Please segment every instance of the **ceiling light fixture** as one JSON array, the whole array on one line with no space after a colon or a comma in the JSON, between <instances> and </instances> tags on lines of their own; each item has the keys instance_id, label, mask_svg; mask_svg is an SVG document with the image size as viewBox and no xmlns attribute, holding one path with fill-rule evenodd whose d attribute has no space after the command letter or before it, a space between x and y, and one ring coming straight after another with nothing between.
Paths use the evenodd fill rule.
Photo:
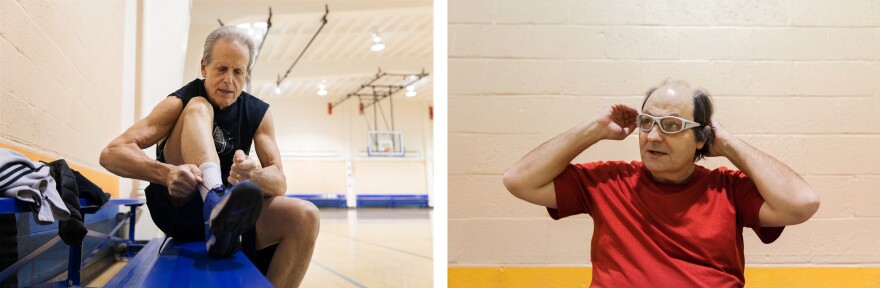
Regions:
<instances>
[{"instance_id":1,"label":"ceiling light fixture","mask_svg":"<svg viewBox=\"0 0 880 288\"><path fill-rule=\"evenodd\" d=\"M322 80L318 85L318 88L317 95L322 96L324 96L328 94L328 92L326 89L326 81Z\"/></svg>"},{"instance_id":2,"label":"ceiling light fixture","mask_svg":"<svg viewBox=\"0 0 880 288\"><path fill-rule=\"evenodd\" d=\"M278 86L276 86L274 92L275 90L275 94L278 95L281 93L281 88Z\"/></svg>"},{"instance_id":3,"label":"ceiling light fixture","mask_svg":"<svg viewBox=\"0 0 880 288\"><path fill-rule=\"evenodd\" d=\"M407 92L406 92L405 96L409 97L413 97L417 95L418 94L414 91L415 87L411 85L406 87Z\"/></svg>"},{"instance_id":4,"label":"ceiling light fixture","mask_svg":"<svg viewBox=\"0 0 880 288\"><path fill-rule=\"evenodd\" d=\"M370 49L375 52L377 52L381 51L385 49L385 44L381 41L383 40L381 36L377 33L373 33L375 34L372 34L371 39L374 43L371 47Z\"/></svg>"}]
</instances>

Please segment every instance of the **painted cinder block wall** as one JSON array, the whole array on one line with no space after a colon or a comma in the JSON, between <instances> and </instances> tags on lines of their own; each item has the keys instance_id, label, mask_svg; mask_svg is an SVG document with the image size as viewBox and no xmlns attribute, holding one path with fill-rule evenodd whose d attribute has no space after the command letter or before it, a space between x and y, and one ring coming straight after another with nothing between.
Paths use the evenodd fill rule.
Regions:
<instances>
[{"instance_id":1,"label":"painted cinder block wall","mask_svg":"<svg viewBox=\"0 0 880 288\"><path fill-rule=\"evenodd\" d=\"M0 1L0 146L39 156L44 160L63 158L89 177L96 177L100 184L111 184L104 189L116 194L119 184L118 179L109 175L97 162L102 148L121 131L123 92L123 61L125 2L118 1Z\"/></svg>"},{"instance_id":2,"label":"painted cinder block wall","mask_svg":"<svg viewBox=\"0 0 880 288\"><path fill-rule=\"evenodd\" d=\"M871 120L880 108L880 1L475 1L451 0L448 7L449 97L449 267L555 266L588 266L593 223L585 214L553 222L544 209L514 198L502 187L502 173L532 149L594 115L600 108L615 103L639 104L646 90L668 77L684 79L713 93L717 119L733 134L787 164L804 177L821 195L821 209L805 224L788 227L775 243L764 246L750 230L745 233L747 267L775 266L796 267L880 266L880 251L876 244L880 234L880 125ZM622 141L601 141L573 161L639 160L637 133ZM726 160L715 158L697 163L707 167L734 166Z\"/></svg>"}]
</instances>

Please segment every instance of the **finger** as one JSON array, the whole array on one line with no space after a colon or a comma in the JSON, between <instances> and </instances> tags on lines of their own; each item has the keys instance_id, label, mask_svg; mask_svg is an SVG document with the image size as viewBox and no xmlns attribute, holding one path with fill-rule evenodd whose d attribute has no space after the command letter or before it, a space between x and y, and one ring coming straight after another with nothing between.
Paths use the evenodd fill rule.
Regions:
<instances>
[{"instance_id":1,"label":"finger","mask_svg":"<svg viewBox=\"0 0 880 288\"><path fill-rule=\"evenodd\" d=\"M180 189L182 190L192 190L196 188L199 183L201 183L201 177L196 177L191 171L187 171L185 172L186 176L182 179L182 184L186 186Z\"/></svg>"},{"instance_id":2,"label":"finger","mask_svg":"<svg viewBox=\"0 0 880 288\"><path fill-rule=\"evenodd\" d=\"M256 168L256 162L251 159L246 159L248 160L243 161L238 164L237 171L248 171L252 170Z\"/></svg>"},{"instance_id":3,"label":"finger","mask_svg":"<svg viewBox=\"0 0 880 288\"><path fill-rule=\"evenodd\" d=\"M240 180L247 179L243 177L243 175L248 174L249 170L243 169L242 166L238 166L236 169L230 170L230 176L232 176Z\"/></svg>"},{"instance_id":4,"label":"finger","mask_svg":"<svg viewBox=\"0 0 880 288\"><path fill-rule=\"evenodd\" d=\"M237 184L239 182L237 178L236 178L231 175L227 178L227 180L228 182L233 185Z\"/></svg>"},{"instance_id":5,"label":"finger","mask_svg":"<svg viewBox=\"0 0 880 288\"><path fill-rule=\"evenodd\" d=\"M197 182L202 182L202 172L199 168L194 165L189 165L190 170L194 177Z\"/></svg>"},{"instance_id":6,"label":"finger","mask_svg":"<svg viewBox=\"0 0 880 288\"><path fill-rule=\"evenodd\" d=\"M179 187L176 187L169 193L171 197L176 199L183 198L184 194L183 196L182 188L181 190Z\"/></svg>"},{"instance_id":7,"label":"finger","mask_svg":"<svg viewBox=\"0 0 880 288\"><path fill-rule=\"evenodd\" d=\"M247 159L247 157L242 150L236 150L234 157L234 161L235 163L239 163Z\"/></svg>"}]
</instances>

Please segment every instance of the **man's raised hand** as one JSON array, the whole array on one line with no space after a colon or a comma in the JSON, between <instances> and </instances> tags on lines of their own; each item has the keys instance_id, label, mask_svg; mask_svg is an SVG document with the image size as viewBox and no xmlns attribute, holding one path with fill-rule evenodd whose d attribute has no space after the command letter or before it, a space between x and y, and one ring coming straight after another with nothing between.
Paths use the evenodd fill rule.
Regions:
<instances>
[{"instance_id":1,"label":"man's raised hand","mask_svg":"<svg viewBox=\"0 0 880 288\"><path fill-rule=\"evenodd\" d=\"M616 104L603 108L593 119L603 131L603 139L619 140L623 140L636 129L636 119L639 113L636 109L631 106L623 104Z\"/></svg>"}]
</instances>

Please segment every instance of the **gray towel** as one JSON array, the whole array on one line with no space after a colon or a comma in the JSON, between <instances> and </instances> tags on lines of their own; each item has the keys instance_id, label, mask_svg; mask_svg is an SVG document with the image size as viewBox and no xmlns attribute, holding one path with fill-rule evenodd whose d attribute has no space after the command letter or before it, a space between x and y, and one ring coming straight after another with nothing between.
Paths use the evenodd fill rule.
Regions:
<instances>
[{"instance_id":1,"label":"gray towel","mask_svg":"<svg viewBox=\"0 0 880 288\"><path fill-rule=\"evenodd\" d=\"M50 168L42 163L32 161L16 151L0 148L0 196L11 197L27 203L31 206L36 223L44 225L54 223L54 219L67 220L71 214L64 204L56 188L55 180L50 175Z\"/></svg>"}]
</instances>

